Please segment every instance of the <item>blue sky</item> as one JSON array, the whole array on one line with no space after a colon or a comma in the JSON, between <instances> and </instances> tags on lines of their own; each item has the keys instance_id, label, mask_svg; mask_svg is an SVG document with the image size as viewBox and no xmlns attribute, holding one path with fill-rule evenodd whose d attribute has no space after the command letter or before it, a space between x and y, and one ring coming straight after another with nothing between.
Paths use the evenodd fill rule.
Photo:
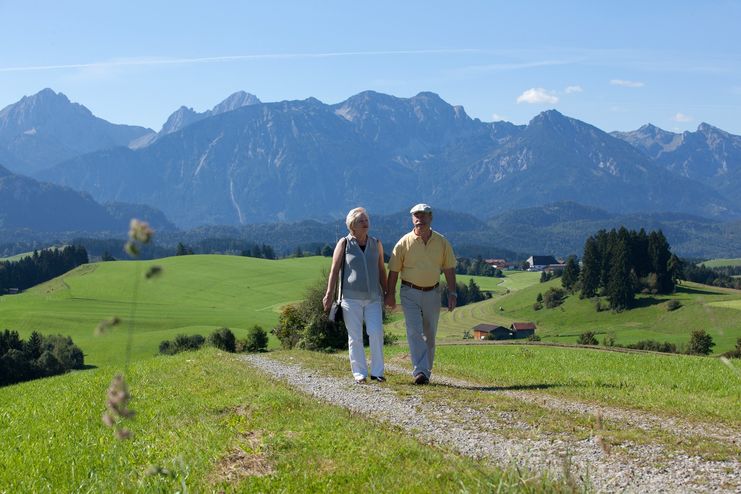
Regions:
<instances>
[{"instance_id":1,"label":"blue sky","mask_svg":"<svg viewBox=\"0 0 741 494\"><path fill-rule=\"evenodd\" d=\"M497 2L375 1L168 2L130 0L123 2L79 1L0 1L0 108L47 87L62 92L108 121L148 126L158 130L169 114L183 104L203 112L237 90L249 91L265 102L312 97L335 104L367 88L405 98L423 91L434 91L449 103L464 106L468 114L485 121L504 119L521 125L550 107L606 130L631 130L649 122L670 131L694 130L701 121L741 135L741 45L738 30L741 19L741 1L564 2L542 1Z\"/></svg>"}]
</instances>

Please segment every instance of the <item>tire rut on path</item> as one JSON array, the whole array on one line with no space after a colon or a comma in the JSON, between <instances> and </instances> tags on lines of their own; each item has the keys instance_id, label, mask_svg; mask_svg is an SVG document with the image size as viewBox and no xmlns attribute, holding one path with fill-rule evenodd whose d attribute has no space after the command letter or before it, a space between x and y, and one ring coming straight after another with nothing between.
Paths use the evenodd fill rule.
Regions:
<instances>
[{"instance_id":1,"label":"tire rut on path","mask_svg":"<svg viewBox=\"0 0 741 494\"><path fill-rule=\"evenodd\" d=\"M302 392L321 400L350 410L378 422L401 428L423 442L443 446L475 459L488 461L497 467L506 468L513 465L557 477L569 476L600 492L741 492L741 464L737 461L706 461L699 457L668 452L658 445L621 444L607 455L596 439L572 440L565 435L541 433L524 422L514 425L538 434L536 439L514 439L506 437L496 431L514 427L511 419L505 423L462 405L441 402L417 395L400 396L390 386L380 385L355 386L351 380L321 375L315 370L280 362L260 353L241 357L250 365ZM449 379L446 384L472 389L477 385ZM543 403L538 406L563 405L559 400ZM577 409L575 413L591 413L591 410ZM435 375L434 381L441 382L446 378ZM390 370L397 372L396 366L386 366ZM520 400L519 391L511 396ZM475 413L476 421L468 420Z\"/></svg>"}]
</instances>

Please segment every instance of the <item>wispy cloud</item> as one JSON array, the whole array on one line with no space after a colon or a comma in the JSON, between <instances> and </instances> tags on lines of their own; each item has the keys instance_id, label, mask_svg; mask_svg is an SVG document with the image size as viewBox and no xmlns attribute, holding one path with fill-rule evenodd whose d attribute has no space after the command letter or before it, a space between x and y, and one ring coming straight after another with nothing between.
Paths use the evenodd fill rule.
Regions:
<instances>
[{"instance_id":1,"label":"wispy cloud","mask_svg":"<svg viewBox=\"0 0 741 494\"><path fill-rule=\"evenodd\" d=\"M206 63L219 63L241 61L264 60L316 59L346 57L363 57L401 55L429 55L452 54L470 54L481 53L481 50L473 49L431 49L429 50L360 51L336 52L302 53L273 53L242 55L235 55L189 58L163 58L151 57L120 59L100 62L20 66L0 67L0 72L22 72L58 70L107 68L133 66L153 66L182 65Z\"/></svg>"},{"instance_id":2,"label":"wispy cloud","mask_svg":"<svg viewBox=\"0 0 741 494\"><path fill-rule=\"evenodd\" d=\"M609 81L611 85L622 86L620 87L637 88L642 87L645 85L643 82L617 79L613 79Z\"/></svg>"},{"instance_id":3,"label":"wispy cloud","mask_svg":"<svg viewBox=\"0 0 741 494\"><path fill-rule=\"evenodd\" d=\"M516 100L517 103L540 104L555 104L559 101L558 97L542 88L532 88L523 92Z\"/></svg>"},{"instance_id":4,"label":"wispy cloud","mask_svg":"<svg viewBox=\"0 0 741 494\"><path fill-rule=\"evenodd\" d=\"M678 112L673 116L673 120L676 122L691 122L695 119L691 116L687 115L680 112Z\"/></svg>"},{"instance_id":5,"label":"wispy cloud","mask_svg":"<svg viewBox=\"0 0 741 494\"><path fill-rule=\"evenodd\" d=\"M567 65L577 63L581 60L571 59L553 59L551 60L543 60L516 62L471 65L461 68L460 71L465 72L486 72L509 71L519 70L552 66Z\"/></svg>"},{"instance_id":6,"label":"wispy cloud","mask_svg":"<svg viewBox=\"0 0 741 494\"><path fill-rule=\"evenodd\" d=\"M568 94L579 93L583 92L583 88L579 85L570 85L572 86L567 86L564 90L565 94Z\"/></svg>"},{"instance_id":7,"label":"wispy cloud","mask_svg":"<svg viewBox=\"0 0 741 494\"><path fill-rule=\"evenodd\" d=\"M496 113L493 113L491 117L493 122L502 121L503 121L507 119L507 117L500 115Z\"/></svg>"}]
</instances>

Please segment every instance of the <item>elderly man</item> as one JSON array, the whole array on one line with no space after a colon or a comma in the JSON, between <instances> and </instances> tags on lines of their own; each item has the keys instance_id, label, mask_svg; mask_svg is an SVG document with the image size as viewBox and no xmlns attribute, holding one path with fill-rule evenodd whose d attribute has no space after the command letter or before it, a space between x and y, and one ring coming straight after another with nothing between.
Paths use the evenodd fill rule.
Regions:
<instances>
[{"instance_id":1,"label":"elderly man","mask_svg":"<svg viewBox=\"0 0 741 494\"><path fill-rule=\"evenodd\" d=\"M456 306L456 283L455 270L456 260L450 243L441 235L431 229L432 209L428 204L417 204L409 211L412 215L413 231L402 237L395 246L388 265L389 272L385 304L391 308L395 307L395 291L398 278L401 273L401 285L400 298L405 318L408 343L413 366L414 383L421 385L429 383L434 358L436 334L441 304L439 283L440 273L444 273L448 289L448 308L451 312Z\"/></svg>"}]
</instances>

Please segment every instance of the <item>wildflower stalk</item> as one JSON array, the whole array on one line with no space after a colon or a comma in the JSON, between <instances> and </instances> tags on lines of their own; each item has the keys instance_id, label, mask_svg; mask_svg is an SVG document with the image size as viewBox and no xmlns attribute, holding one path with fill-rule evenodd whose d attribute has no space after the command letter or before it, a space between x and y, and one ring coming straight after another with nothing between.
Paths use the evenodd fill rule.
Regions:
<instances>
[{"instance_id":1,"label":"wildflower stalk","mask_svg":"<svg viewBox=\"0 0 741 494\"><path fill-rule=\"evenodd\" d=\"M113 429L117 438L121 440L131 438L131 431L120 424L125 420L133 417L135 412L128 408L131 397L126 380L128 374L132 351L136 312L138 303L138 294L141 270L140 263L136 262L134 269L134 282L132 294L132 300L127 328L127 333L125 351L124 372L115 376L112 380L107 391L106 411L102 414L102 419L105 425ZM141 246L150 241L154 233L147 223L133 218L130 223L129 238L123 249L133 258L139 257ZM96 329L96 334L103 333L120 322L116 316L108 321L101 322ZM161 268L154 266L145 274L148 279L161 273Z\"/></svg>"}]
</instances>

